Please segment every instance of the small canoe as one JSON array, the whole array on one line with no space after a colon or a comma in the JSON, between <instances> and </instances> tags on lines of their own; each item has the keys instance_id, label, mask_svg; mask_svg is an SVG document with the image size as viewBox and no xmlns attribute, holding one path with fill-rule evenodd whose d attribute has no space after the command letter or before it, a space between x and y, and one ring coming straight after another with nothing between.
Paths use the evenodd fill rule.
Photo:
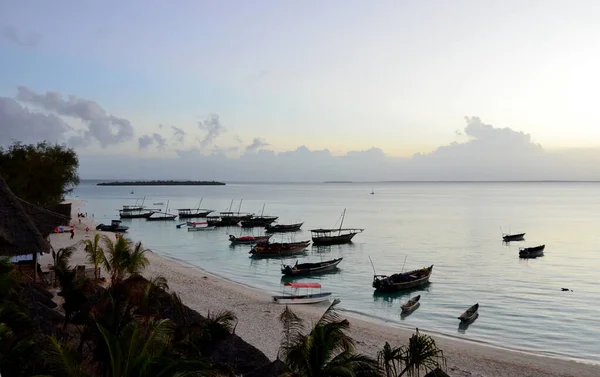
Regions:
<instances>
[{"instance_id":1,"label":"small canoe","mask_svg":"<svg viewBox=\"0 0 600 377\"><path fill-rule=\"evenodd\" d=\"M280 296L272 296L274 302L280 304L311 304L318 303L329 300L332 294L331 292L313 293L312 289L321 289L321 285L318 283L291 283L289 282L284 284L284 294ZM285 294L285 287L290 287L295 290L302 289L311 289L309 294L300 295L294 294Z\"/></svg>"},{"instance_id":2,"label":"small canoe","mask_svg":"<svg viewBox=\"0 0 600 377\"><path fill-rule=\"evenodd\" d=\"M457 318L463 322L469 322L473 320L474 320L478 313L479 304L477 302L476 304L472 306L467 310L460 316Z\"/></svg>"},{"instance_id":3,"label":"small canoe","mask_svg":"<svg viewBox=\"0 0 600 377\"><path fill-rule=\"evenodd\" d=\"M402 313L408 313L416 309L419 303L419 301L421 297L422 296L418 295L409 300L401 306Z\"/></svg>"},{"instance_id":4,"label":"small canoe","mask_svg":"<svg viewBox=\"0 0 600 377\"><path fill-rule=\"evenodd\" d=\"M518 233L516 234L503 234L503 236L502 237L504 242L519 241L523 241L524 239L525 233Z\"/></svg>"},{"instance_id":5,"label":"small canoe","mask_svg":"<svg viewBox=\"0 0 600 377\"><path fill-rule=\"evenodd\" d=\"M178 224L177 223L176 228L182 228L182 227L187 225L187 224L185 221L184 223Z\"/></svg>"},{"instance_id":6,"label":"small canoe","mask_svg":"<svg viewBox=\"0 0 600 377\"><path fill-rule=\"evenodd\" d=\"M522 258L535 258L543 256L544 254L545 245L542 245L534 247L521 248L519 251L519 257Z\"/></svg>"}]
</instances>

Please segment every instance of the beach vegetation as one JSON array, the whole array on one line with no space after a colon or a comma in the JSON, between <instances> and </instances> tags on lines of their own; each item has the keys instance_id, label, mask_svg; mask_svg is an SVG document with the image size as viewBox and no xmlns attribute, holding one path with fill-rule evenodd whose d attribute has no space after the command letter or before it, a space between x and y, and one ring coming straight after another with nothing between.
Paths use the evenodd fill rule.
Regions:
<instances>
[{"instance_id":1,"label":"beach vegetation","mask_svg":"<svg viewBox=\"0 0 600 377\"><path fill-rule=\"evenodd\" d=\"M94 276L95 280L99 280L99 266L104 263L105 256L104 255L104 250L102 249L101 242L102 237L100 233L95 233L93 239L86 239L82 240L82 244L83 244L87 262L94 266Z\"/></svg>"},{"instance_id":2,"label":"beach vegetation","mask_svg":"<svg viewBox=\"0 0 600 377\"><path fill-rule=\"evenodd\" d=\"M111 274L111 281L112 285L120 283L127 275L139 274L149 263L149 261L145 254L151 250L144 248L141 242L133 244L130 240L122 236L113 241L111 238L103 235L104 251L105 256L103 262L106 271Z\"/></svg>"},{"instance_id":3,"label":"beach vegetation","mask_svg":"<svg viewBox=\"0 0 600 377\"><path fill-rule=\"evenodd\" d=\"M385 377L398 377L402 376L413 377L420 377L422 372L426 373L439 368L444 369L446 365L445 358L442 351L437 346L434 339L428 335L422 334L416 328L416 333L411 336L407 345L396 347L392 347L387 341L378 355L378 360Z\"/></svg>"},{"instance_id":4,"label":"beach vegetation","mask_svg":"<svg viewBox=\"0 0 600 377\"><path fill-rule=\"evenodd\" d=\"M0 174L6 182L8 186L16 196L28 202L42 206L47 206L57 204L63 201L65 195L71 193L79 182L78 168L79 164L77 153L66 145L54 144L45 141L35 144L24 144L16 142L6 148L0 146Z\"/></svg>"}]
</instances>

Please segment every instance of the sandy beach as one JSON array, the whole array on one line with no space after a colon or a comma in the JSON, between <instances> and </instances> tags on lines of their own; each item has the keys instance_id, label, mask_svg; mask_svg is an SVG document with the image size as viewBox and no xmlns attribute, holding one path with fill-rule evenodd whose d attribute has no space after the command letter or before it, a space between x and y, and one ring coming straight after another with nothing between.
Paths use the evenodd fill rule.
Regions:
<instances>
[{"instance_id":1,"label":"sandy beach","mask_svg":"<svg viewBox=\"0 0 600 377\"><path fill-rule=\"evenodd\" d=\"M170 290L178 293L185 304L204 315L210 312L229 310L236 314L238 321L235 333L262 351L272 360L277 357L282 328L277 318L283 309L282 305L272 303L270 294L211 274L195 266L190 266L160 256L160 250L156 250L149 255L150 265L143 274L147 277L164 276L168 281ZM447 373L452 376L480 376L484 377L507 376L542 376L546 377L561 376L600 376L600 365L587 364L573 361L528 354L521 352L503 349L483 344L431 334L447 358ZM385 325L347 316L351 324L351 335L355 339L358 351L374 357L387 341L394 345L404 344L414 331ZM75 227L75 238L70 240L70 234L51 234L50 239L54 249L72 245L83 239L92 237L96 232L93 218L85 218L79 223L76 213L85 212L84 201L72 201L73 217L72 223ZM296 305L292 309L309 324L320 316L327 306ZM75 265L86 264L83 248L79 246L70 264ZM52 262L51 255L44 255L40 261L42 267ZM110 237L114 238L114 233L106 233ZM89 233L84 232L86 227L90 227ZM420 328L421 333L427 332Z\"/></svg>"}]
</instances>

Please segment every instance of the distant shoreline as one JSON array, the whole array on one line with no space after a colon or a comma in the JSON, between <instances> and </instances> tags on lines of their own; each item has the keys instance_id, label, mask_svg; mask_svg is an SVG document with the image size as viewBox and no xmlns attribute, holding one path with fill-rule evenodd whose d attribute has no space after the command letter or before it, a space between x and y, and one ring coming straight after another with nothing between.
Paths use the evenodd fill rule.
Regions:
<instances>
[{"instance_id":1,"label":"distant shoreline","mask_svg":"<svg viewBox=\"0 0 600 377\"><path fill-rule=\"evenodd\" d=\"M187 180L189 181L161 180L155 180L153 181L124 181L102 182L95 184L98 186L222 186L227 185L223 182L211 181L195 181Z\"/></svg>"}]
</instances>

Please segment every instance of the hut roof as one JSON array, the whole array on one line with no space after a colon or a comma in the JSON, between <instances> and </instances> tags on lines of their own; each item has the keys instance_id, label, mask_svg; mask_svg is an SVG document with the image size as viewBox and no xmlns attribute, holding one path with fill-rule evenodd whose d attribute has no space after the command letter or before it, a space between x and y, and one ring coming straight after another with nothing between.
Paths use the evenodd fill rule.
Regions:
<instances>
[{"instance_id":1,"label":"hut roof","mask_svg":"<svg viewBox=\"0 0 600 377\"><path fill-rule=\"evenodd\" d=\"M31 254L37 252L49 250L49 245L40 232L32 220L22 207L21 202L14 194L7 185L3 178L0 175L0 255L13 256Z\"/></svg>"},{"instance_id":2,"label":"hut roof","mask_svg":"<svg viewBox=\"0 0 600 377\"><path fill-rule=\"evenodd\" d=\"M44 238L46 237L51 233L59 226L68 224L70 220L68 217L62 215L43 208L30 203L21 199L18 199L21 206L37 228Z\"/></svg>"}]
</instances>

